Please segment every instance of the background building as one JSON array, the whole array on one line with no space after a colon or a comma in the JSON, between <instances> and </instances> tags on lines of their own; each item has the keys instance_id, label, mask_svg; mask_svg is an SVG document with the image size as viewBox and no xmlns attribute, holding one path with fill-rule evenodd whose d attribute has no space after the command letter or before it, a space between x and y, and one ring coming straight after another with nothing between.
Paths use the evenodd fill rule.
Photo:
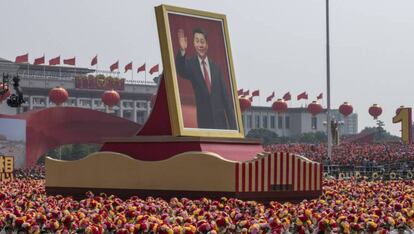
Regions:
<instances>
[{"instance_id":1,"label":"background building","mask_svg":"<svg viewBox=\"0 0 414 234\"><path fill-rule=\"evenodd\" d=\"M105 90L104 88L79 88L74 77L85 76L89 74L96 75L101 74L103 78L118 79L120 73L96 72L92 69L63 66L34 65L28 64L18 64L0 58L0 73L7 73L11 75L18 74L21 79L20 85L23 90L25 102L20 108L9 108L5 102L0 105L0 112L4 114L17 114L26 111L55 106L49 99L48 94L51 89L58 86L65 88L69 94L69 99L62 106L70 106L94 109L94 110L105 111L141 124L143 124L151 111L150 103L152 95L156 93L157 87L156 83L149 81L150 82L125 80L122 90L117 90L121 98L121 102L110 110L102 103L101 97Z\"/></svg>"},{"instance_id":2,"label":"background building","mask_svg":"<svg viewBox=\"0 0 414 234\"><path fill-rule=\"evenodd\" d=\"M287 112L280 114L273 111L271 107L253 106L242 114L244 129L246 134L252 129L257 129L262 128L267 129L276 133L280 136L289 137L310 132L326 132L326 110L318 115L314 116L308 112L307 108L288 108ZM340 134L358 134L358 115L354 113L345 118L341 115L337 109L332 111L333 120L340 121Z\"/></svg>"},{"instance_id":3,"label":"background building","mask_svg":"<svg viewBox=\"0 0 414 234\"><path fill-rule=\"evenodd\" d=\"M69 94L69 100L62 106L71 106L91 109L108 112L141 124L145 122L151 110L151 97L157 92L157 83L150 81L145 81L123 80L123 85L118 92L120 94L121 100L119 104L110 110L102 103L101 97L106 88L90 87L80 87L76 77L90 75L103 77L117 80L121 80L119 73L114 73L103 71L96 72L92 69L64 66L58 66L23 64L19 64L0 58L0 74L4 73L12 75L18 74L21 79L20 84L22 88L26 102L19 108L11 108L7 106L6 102L0 103L0 113L5 114L16 114L37 109L55 106L49 99L48 94L51 89L58 86L65 88ZM242 117L246 134L252 129L264 128L275 132L280 136L284 136L288 137L304 133L326 131L326 112L313 116L309 113L306 108L289 108L287 112L283 114L279 114L274 112L271 107L253 106L243 113ZM346 118L341 115L338 110L333 110L333 118L343 123L340 129L340 134L356 134L358 130L358 114L352 114Z\"/></svg>"}]
</instances>

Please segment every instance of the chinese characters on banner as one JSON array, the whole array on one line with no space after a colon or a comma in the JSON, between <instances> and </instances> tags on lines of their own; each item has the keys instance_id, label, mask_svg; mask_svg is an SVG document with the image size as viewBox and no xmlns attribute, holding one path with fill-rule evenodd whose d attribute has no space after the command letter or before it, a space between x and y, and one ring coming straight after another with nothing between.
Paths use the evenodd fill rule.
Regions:
<instances>
[{"instance_id":1,"label":"chinese characters on banner","mask_svg":"<svg viewBox=\"0 0 414 234\"><path fill-rule=\"evenodd\" d=\"M96 76L90 75L86 76L76 76L75 79L75 88L80 89L90 89L107 90L111 90L111 89L120 91L124 90L125 79L121 78L110 77L110 76L106 77L103 75L98 75Z\"/></svg>"},{"instance_id":2,"label":"chinese characters on banner","mask_svg":"<svg viewBox=\"0 0 414 234\"><path fill-rule=\"evenodd\" d=\"M11 179L13 179L14 161L14 157L12 156L0 156L0 181Z\"/></svg>"}]
</instances>

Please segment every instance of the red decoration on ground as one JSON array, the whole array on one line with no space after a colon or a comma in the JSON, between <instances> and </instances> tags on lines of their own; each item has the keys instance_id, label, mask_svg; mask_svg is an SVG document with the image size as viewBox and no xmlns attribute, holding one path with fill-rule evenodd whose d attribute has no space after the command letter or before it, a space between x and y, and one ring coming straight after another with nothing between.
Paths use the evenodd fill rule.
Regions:
<instances>
[{"instance_id":1,"label":"red decoration on ground","mask_svg":"<svg viewBox=\"0 0 414 234\"><path fill-rule=\"evenodd\" d=\"M414 188L412 180L401 180L389 181L323 180L323 195L318 199L306 200L296 203L272 201L266 206L255 201L245 201L229 197L214 199L203 197L193 200L179 196L167 200L149 195L144 197L132 196L125 199L107 194L87 192L77 201L70 197L58 195L49 197L45 192L45 181L25 178L12 180L3 182L0 197L2 221L1 228L9 233L397 233L412 233L414 228L412 208L410 204L413 198L412 192ZM27 170L27 174L33 175L32 170ZM253 210L256 212L245 212L245 210ZM350 204L348 208L343 208Z\"/></svg>"},{"instance_id":2,"label":"red decoration on ground","mask_svg":"<svg viewBox=\"0 0 414 234\"><path fill-rule=\"evenodd\" d=\"M50 100L58 106L59 106L63 103L68 99L68 92L63 88L58 86L50 90L49 95Z\"/></svg>"},{"instance_id":3,"label":"red decoration on ground","mask_svg":"<svg viewBox=\"0 0 414 234\"><path fill-rule=\"evenodd\" d=\"M273 103L272 108L275 112L279 113L283 113L287 111L288 107L287 108L287 103L283 100L281 99L279 99Z\"/></svg>"},{"instance_id":4,"label":"red decoration on ground","mask_svg":"<svg viewBox=\"0 0 414 234\"><path fill-rule=\"evenodd\" d=\"M27 128L26 139L26 166L29 167L35 165L41 155L59 146L70 144L79 144L90 143L103 144L105 138L114 138L134 136L142 126L132 121L99 111L84 108L72 107L51 107L22 113L15 115L10 115L0 114L0 118L8 118L25 120Z\"/></svg>"},{"instance_id":5,"label":"red decoration on ground","mask_svg":"<svg viewBox=\"0 0 414 234\"><path fill-rule=\"evenodd\" d=\"M315 101L313 101L313 102L309 104L307 108L309 112L313 115L316 115L322 112L323 110L323 109L322 105L318 103Z\"/></svg>"},{"instance_id":6,"label":"red decoration on ground","mask_svg":"<svg viewBox=\"0 0 414 234\"><path fill-rule=\"evenodd\" d=\"M104 104L111 108L112 107L116 105L120 102L120 96L118 92L114 90L108 90L106 91L105 91L101 98Z\"/></svg>"},{"instance_id":7,"label":"red decoration on ground","mask_svg":"<svg viewBox=\"0 0 414 234\"><path fill-rule=\"evenodd\" d=\"M344 102L339 108L339 112L346 117L351 114L353 113L353 108L351 104L347 102Z\"/></svg>"},{"instance_id":8,"label":"red decoration on ground","mask_svg":"<svg viewBox=\"0 0 414 234\"><path fill-rule=\"evenodd\" d=\"M239 98L240 108L241 112L243 112L250 108L251 106L251 102L248 98L242 97Z\"/></svg>"},{"instance_id":9,"label":"red decoration on ground","mask_svg":"<svg viewBox=\"0 0 414 234\"><path fill-rule=\"evenodd\" d=\"M369 109L369 113L372 117L373 116L374 119L377 119L379 115L380 116L382 113L382 108L377 104L373 104Z\"/></svg>"}]
</instances>

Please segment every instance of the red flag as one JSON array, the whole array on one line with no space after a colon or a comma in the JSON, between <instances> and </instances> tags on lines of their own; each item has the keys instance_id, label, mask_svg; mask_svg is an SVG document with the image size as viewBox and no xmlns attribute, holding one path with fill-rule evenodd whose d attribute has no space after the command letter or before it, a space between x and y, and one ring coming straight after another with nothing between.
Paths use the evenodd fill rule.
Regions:
<instances>
[{"instance_id":1,"label":"red flag","mask_svg":"<svg viewBox=\"0 0 414 234\"><path fill-rule=\"evenodd\" d=\"M260 95L260 91L258 90L256 90L252 92L252 96L254 97L255 96L259 96Z\"/></svg>"},{"instance_id":2,"label":"red flag","mask_svg":"<svg viewBox=\"0 0 414 234\"><path fill-rule=\"evenodd\" d=\"M60 56L53 58L49 60L49 65L59 65L60 63Z\"/></svg>"},{"instance_id":3,"label":"red flag","mask_svg":"<svg viewBox=\"0 0 414 234\"><path fill-rule=\"evenodd\" d=\"M76 62L76 57L75 57L68 59L64 59L63 62L64 64L69 65L75 66Z\"/></svg>"},{"instance_id":4,"label":"red flag","mask_svg":"<svg viewBox=\"0 0 414 234\"><path fill-rule=\"evenodd\" d=\"M322 99L323 99L323 93L321 93L317 96L317 100Z\"/></svg>"},{"instance_id":5,"label":"red flag","mask_svg":"<svg viewBox=\"0 0 414 234\"><path fill-rule=\"evenodd\" d=\"M149 73L152 75L154 73L159 71L159 64L158 64L154 66L150 69Z\"/></svg>"},{"instance_id":6,"label":"red flag","mask_svg":"<svg viewBox=\"0 0 414 234\"><path fill-rule=\"evenodd\" d=\"M145 63L137 69L137 73L142 72L140 71L145 71L146 69L146 64Z\"/></svg>"},{"instance_id":7,"label":"red flag","mask_svg":"<svg viewBox=\"0 0 414 234\"><path fill-rule=\"evenodd\" d=\"M119 61L116 62L110 66L110 71L112 72L117 69L119 68Z\"/></svg>"},{"instance_id":8,"label":"red flag","mask_svg":"<svg viewBox=\"0 0 414 234\"><path fill-rule=\"evenodd\" d=\"M91 61L91 66L93 66L97 64L98 60L97 54Z\"/></svg>"},{"instance_id":9,"label":"red flag","mask_svg":"<svg viewBox=\"0 0 414 234\"><path fill-rule=\"evenodd\" d=\"M243 94L243 89L241 89L237 91L238 96L244 95Z\"/></svg>"},{"instance_id":10,"label":"red flag","mask_svg":"<svg viewBox=\"0 0 414 234\"><path fill-rule=\"evenodd\" d=\"M132 70L132 62L131 62L125 66L125 74L128 70Z\"/></svg>"},{"instance_id":11,"label":"red flag","mask_svg":"<svg viewBox=\"0 0 414 234\"><path fill-rule=\"evenodd\" d=\"M44 56L35 59L34 61L34 65L38 65L46 63L45 62L45 55L42 55Z\"/></svg>"},{"instance_id":12,"label":"red flag","mask_svg":"<svg viewBox=\"0 0 414 234\"><path fill-rule=\"evenodd\" d=\"M266 102L267 102L271 101L274 97L275 96L275 92L273 91L271 95L266 98Z\"/></svg>"},{"instance_id":13,"label":"red flag","mask_svg":"<svg viewBox=\"0 0 414 234\"><path fill-rule=\"evenodd\" d=\"M287 92L285 95L284 93L283 100L288 101L292 100L291 99L291 95L290 92Z\"/></svg>"},{"instance_id":14,"label":"red flag","mask_svg":"<svg viewBox=\"0 0 414 234\"><path fill-rule=\"evenodd\" d=\"M305 99L306 101L308 98L308 94L305 92L302 93L297 96L297 100Z\"/></svg>"},{"instance_id":15,"label":"red flag","mask_svg":"<svg viewBox=\"0 0 414 234\"><path fill-rule=\"evenodd\" d=\"M15 59L15 63L27 63L28 61L28 52L27 54L21 55L16 57Z\"/></svg>"},{"instance_id":16,"label":"red flag","mask_svg":"<svg viewBox=\"0 0 414 234\"><path fill-rule=\"evenodd\" d=\"M248 96L250 94L249 90L247 90L243 92L243 96Z\"/></svg>"}]
</instances>

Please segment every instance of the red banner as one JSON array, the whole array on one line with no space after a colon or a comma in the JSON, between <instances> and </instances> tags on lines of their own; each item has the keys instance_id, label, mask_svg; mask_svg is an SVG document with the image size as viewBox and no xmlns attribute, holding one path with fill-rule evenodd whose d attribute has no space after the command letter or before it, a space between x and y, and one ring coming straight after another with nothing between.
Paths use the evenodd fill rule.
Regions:
<instances>
[{"instance_id":1,"label":"red banner","mask_svg":"<svg viewBox=\"0 0 414 234\"><path fill-rule=\"evenodd\" d=\"M75 88L80 89L93 89L104 90L108 90L115 89L113 90L123 91L125 87L124 88L125 83L125 79L121 78L110 77L110 76L106 77L103 75L98 75L96 76L90 75L86 76L76 76L75 79Z\"/></svg>"},{"instance_id":2,"label":"red banner","mask_svg":"<svg viewBox=\"0 0 414 234\"><path fill-rule=\"evenodd\" d=\"M36 65L44 64L45 62L45 56L43 55L42 57L38 58L35 59L33 64Z\"/></svg>"},{"instance_id":3,"label":"red banner","mask_svg":"<svg viewBox=\"0 0 414 234\"><path fill-rule=\"evenodd\" d=\"M27 64L28 60L28 52L27 54L21 55L16 57L15 62L16 63L24 63L26 62Z\"/></svg>"},{"instance_id":4,"label":"red banner","mask_svg":"<svg viewBox=\"0 0 414 234\"><path fill-rule=\"evenodd\" d=\"M53 58L49 60L49 65L60 65L60 56Z\"/></svg>"},{"instance_id":5,"label":"red banner","mask_svg":"<svg viewBox=\"0 0 414 234\"><path fill-rule=\"evenodd\" d=\"M75 57L68 59L64 59L63 62L64 64L69 65L75 66L76 64L76 57Z\"/></svg>"}]
</instances>

